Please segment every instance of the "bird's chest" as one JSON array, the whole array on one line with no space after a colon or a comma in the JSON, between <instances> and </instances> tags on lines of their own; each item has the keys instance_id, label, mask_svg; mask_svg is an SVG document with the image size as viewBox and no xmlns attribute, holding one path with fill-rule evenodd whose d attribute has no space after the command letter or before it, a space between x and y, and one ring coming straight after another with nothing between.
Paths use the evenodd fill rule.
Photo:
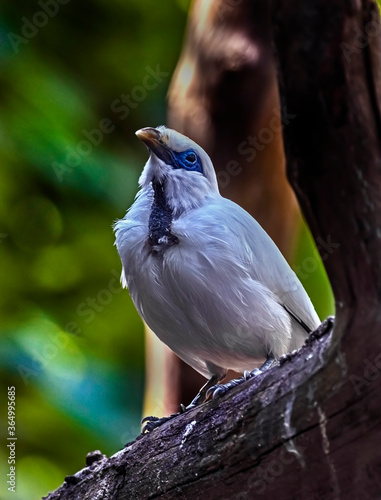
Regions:
<instances>
[{"instance_id":1,"label":"bird's chest","mask_svg":"<svg viewBox=\"0 0 381 500\"><path fill-rule=\"evenodd\" d=\"M179 243L177 236L173 234L172 229L173 214L166 199L163 184L159 183L153 184L154 190L154 197L149 218L148 225L147 243L150 253L156 255L165 251L166 249Z\"/></svg>"}]
</instances>

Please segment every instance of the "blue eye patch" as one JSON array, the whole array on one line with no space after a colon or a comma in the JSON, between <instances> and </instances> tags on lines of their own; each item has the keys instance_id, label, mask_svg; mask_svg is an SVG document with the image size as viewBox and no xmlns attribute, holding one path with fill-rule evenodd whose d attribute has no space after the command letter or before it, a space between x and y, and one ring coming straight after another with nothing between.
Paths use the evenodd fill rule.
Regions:
<instances>
[{"instance_id":1,"label":"blue eye patch","mask_svg":"<svg viewBox=\"0 0 381 500\"><path fill-rule=\"evenodd\" d=\"M189 171L195 171L199 172L203 174L202 164L200 159L193 149L189 149L181 152L172 152L173 158L175 164L172 164L174 168L182 168Z\"/></svg>"}]
</instances>

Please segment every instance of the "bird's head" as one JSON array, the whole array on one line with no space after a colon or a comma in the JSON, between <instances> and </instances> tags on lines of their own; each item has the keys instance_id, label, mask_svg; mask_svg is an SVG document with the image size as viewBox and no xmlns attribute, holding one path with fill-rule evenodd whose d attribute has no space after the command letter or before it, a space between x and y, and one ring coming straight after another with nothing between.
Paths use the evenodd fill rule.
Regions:
<instances>
[{"instance_id":1,"label":"bird's head","mask_svg":"<svg viewBox=\"0 0 381 500\"><path fill-rule=\"evenodd\" d=\"M213 165L210 158L202 148L189 138L175 131L164 126L160 126L156 128L148 127L141 129L136 132L137 137L147 146L150 152L150 156L141 175L139 182L142 187L160 185L164 190L169 205L174 213L183 211L184 209L197 207L209 196L219 194L216 176Z\"/></svg>"}]
</instances>

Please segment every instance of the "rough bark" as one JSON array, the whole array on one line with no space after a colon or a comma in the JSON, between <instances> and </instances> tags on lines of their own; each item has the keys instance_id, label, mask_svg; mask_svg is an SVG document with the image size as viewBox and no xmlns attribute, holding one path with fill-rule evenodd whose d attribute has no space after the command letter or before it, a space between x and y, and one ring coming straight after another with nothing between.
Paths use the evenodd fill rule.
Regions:
<instances>
[{"instance_id":1,"label":"rough bark","mask_svg":"<svg viewBox=\"0 0 381 500\"><path fill-rule=\"evenodd\" d=\"M208 403L167 423L149 435L142 436L114 457L102 460L70 480L76 485L63 484L49 499L126 498L229 498L336 499L381 499L381 406L379 397L381 382L381 213L380 26L377 6L371 1L327 0L278 0L273 6L274 37L279 66L281 96L289 112L297 115L285 130L289 176L314 236L320 247L336 299L336 320L333 333L318 338L281 366L234 389L220 400ZM245 9L251 0L234 2L234 9Z\"/></svg>"}]
</instances>

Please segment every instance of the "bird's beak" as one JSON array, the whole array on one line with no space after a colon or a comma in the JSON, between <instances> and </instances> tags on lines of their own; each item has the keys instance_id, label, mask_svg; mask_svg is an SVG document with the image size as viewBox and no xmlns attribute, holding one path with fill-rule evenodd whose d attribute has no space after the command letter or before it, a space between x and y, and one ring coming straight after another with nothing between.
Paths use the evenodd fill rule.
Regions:
<instances>
[{"instance_id":1,"label":"bird's beak","mask_svg":"<svg viewBox=\"0 0 381 500\"><path fill-rule=\"evenodd\" d=\"M155 128L151 127L147 127L141 129L136 132L136 135L149 149L157 147L160 145L161 137L161 133Z\"/></svg>"},{"instance_id":2,"label":"bird's beak","mask_svg":"<svg viewBox=\"0 0 381 500\"><path fill-rule=\"evenodd\" d=\"M136 135L148 148L152 152L159 158L169 165L173 163L173 156L172 152L164 142L162 138L161 132L155 128L151 127L147 127L137 130Z\"/></svg>"}]
</instances>

